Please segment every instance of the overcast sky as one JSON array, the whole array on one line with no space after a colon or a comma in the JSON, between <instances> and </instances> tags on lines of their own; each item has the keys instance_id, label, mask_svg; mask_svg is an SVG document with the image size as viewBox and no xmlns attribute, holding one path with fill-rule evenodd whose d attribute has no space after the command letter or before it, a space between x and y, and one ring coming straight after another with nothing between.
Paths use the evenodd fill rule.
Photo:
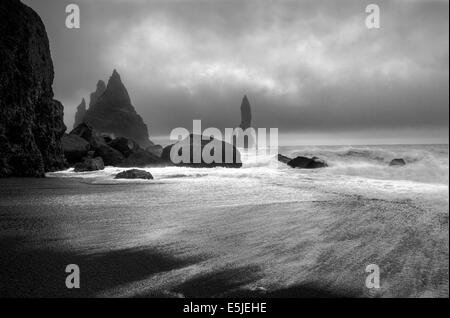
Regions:
<instances>
[{"instance_id":1,"label":"overcast sky","mask_svg":"<svg viewBox=\"0 0 450 318\"><path fill-rule=\"evenodd\" d=\"M400 141L403 137L413 141L432 140L447 141L449 108L449 1L418 0L364 1L359 0L317 1L162 0L158 1L132 0L25 0L41 16L47 28L55 67L54 94L65 106L65 122L71 129L76 106L94 90L98 79L107 80L115 67L118 71L131 96L132 102L147 124L152 137L168 134L175 127L192 127L192 119L202 119L204 126L235 127L240 123L240 102L245 93L249 97L256 127L278 127L281 133L308 136L319 135L327 141L343 136L357 136L361 138ZM367 29L365 25L365 6L375 2L381 7L381 29ZM81 11L81 28L69 30L65 26L65 6L70 3L78 3Z\"/></svg>"}]
</instances>

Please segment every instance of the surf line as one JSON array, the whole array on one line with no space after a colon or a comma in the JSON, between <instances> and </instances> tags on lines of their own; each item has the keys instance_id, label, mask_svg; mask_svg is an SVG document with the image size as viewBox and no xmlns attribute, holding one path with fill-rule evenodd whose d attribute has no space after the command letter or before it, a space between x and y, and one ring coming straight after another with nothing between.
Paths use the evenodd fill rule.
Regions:
<instances>
[{"instance_id":1,"label":"surf line","mask_svg":"<svg viewBox=\"0 0 450 318\"><path fill-rule=\"evenodd\" d=\"M216 312L218 305L199 305L195 304L192 302L189 303L191 304L185 304L183 310L184 313L208 313L212 316L214 316Z\"/></svg>"}]
</instances>

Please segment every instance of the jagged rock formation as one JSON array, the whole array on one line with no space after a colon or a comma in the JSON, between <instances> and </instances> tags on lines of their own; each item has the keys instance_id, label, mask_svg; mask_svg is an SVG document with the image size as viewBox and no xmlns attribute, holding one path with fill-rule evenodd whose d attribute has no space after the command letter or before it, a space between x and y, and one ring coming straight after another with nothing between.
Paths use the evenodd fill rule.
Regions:
<instances>
[{"instance_id":1,"label":"jagged rock formation","mask_svg":"<svg viewBox=\"0 0 450 318\"><path fill-rule=\"evenodd\" d=\"M61 140L66 128L63 121L63 106L58 101L54 100L52 87L54 76L53 65L49 48L49 43L44 25L38 15L30 8L23 4L18 0L0 0L0 177L17 176L42 177L46 171L53 171L64 167L65 163Z\"/></svg>"},{"instance_id":2,"label":"jagged rock formation","mask_svg":"<svg viewBox=\"0 0 450 318\"><path fill-rule=\"evenodd\" d=\"M91 92L89 107L91 107L96 104L100 96L104 93L106 89L106 85L104 81L103 80L99 80L97 83L96 91L92 93Z\"/></svg>"},{"instance_id":3,"label":"jagged rock formation","mask_svg":"<svg viewBox=\"0 0 450 318\"><path fill-rule=\"evenodd\" d=\"M86 113L86 103L84 98L83 98L81 103L80 104L77 108L77 113L76 111L75 118L73 128L75 128L80 125L84 121L84 117Z\"/></svg>"},{"instance_id":4,"label":"jagged rock formation","mask_svg":"<svg viewBox=\"0 0 450 318\"><path fill-rule=\"evenodd\" d=\"M91 126L98 132L112 134L116 137L124 137L132 139L144 148L154 144L149 139L147 126L143 121L142 117L136 113L135 109L131 102L128 92L121 80L120 76L115 69L106 87L102 94L102 83L97 84L97 91L93 94L91 104L84 118L84 122Z\"/></svg>"}]
</instances>

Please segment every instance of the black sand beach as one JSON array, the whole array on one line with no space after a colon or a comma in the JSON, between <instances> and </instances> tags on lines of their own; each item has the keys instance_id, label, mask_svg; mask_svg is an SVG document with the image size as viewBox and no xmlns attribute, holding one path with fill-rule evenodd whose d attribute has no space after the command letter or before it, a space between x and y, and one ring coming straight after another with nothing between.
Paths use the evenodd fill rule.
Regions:
<instances>
[{"instance_id":1,"label":"black sand beach","mask_svg":"<svg viewBox=\"0 0 450 318\"><path fill-rule=\"evenodd\" d=\"M423 211L410 201L386 201L321 191L309 181L303 181L302 190L293 189L277 192L278 185L260 180L247 180L237 187L233 177L211 180L199 177L182 182L176 178L143 183L95 184L89 179L63 178L28 179L3 179L0 189L1 266L2 297L85 297L89 296L128 297L361 297L448 295L448 241L444 236L448 231L448 211L440 216L422 215ZM372 262L382 267L382 289L374 294L365 287L365 267ZM80 265L81 288L68 290L65 286L65 267L69 264ZM257 183L261 192L250 200L245 197L254 190ZM214 193L223 193L214 199Z\"/></svg>"}]
</instances>

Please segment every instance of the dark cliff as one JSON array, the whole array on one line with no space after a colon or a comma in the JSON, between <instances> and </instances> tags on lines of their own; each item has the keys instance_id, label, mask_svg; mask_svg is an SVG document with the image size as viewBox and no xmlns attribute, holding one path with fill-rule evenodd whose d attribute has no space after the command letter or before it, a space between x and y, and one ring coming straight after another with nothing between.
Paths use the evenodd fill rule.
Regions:
<instances>
[{"instance_id":1,"label":"dark cliff","mask_svg":"<svg viewBox=\"0 0 450 318\"><path fill-rule=\"evenodd\" d=\"M53 64L50 53L48 40L45 28L40 18L34 11L17 0L0 0L0 177L17 176L23 176L42 177L46 171L51 171L63 168L65 163L61 142L61 138L66 129L63 120L63 106L58 101L54 100L52 87L54 76Z\"/></svg>"}]
</instances>

